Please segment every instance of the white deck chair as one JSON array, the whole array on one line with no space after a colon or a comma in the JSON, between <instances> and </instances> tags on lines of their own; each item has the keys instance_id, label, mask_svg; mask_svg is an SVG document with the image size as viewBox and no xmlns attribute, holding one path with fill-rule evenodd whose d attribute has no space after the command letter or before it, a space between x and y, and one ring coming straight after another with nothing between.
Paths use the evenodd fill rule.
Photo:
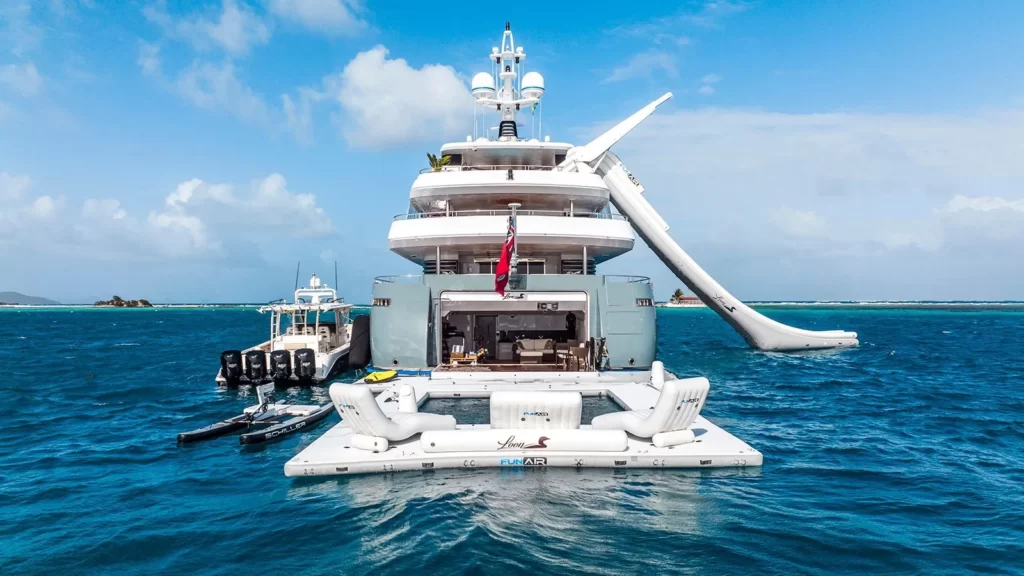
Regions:
<instances>
[{"instance_id":1,"label":"white deck chair","mask_svg":"<svg viewBox=\"0 0 1024 576\"><path fill-rule=\"evenodd\" d=\"M377 452L386 450L391 442L400 441L429 430L453 430L456 426L456 419L449 415L443 415L403 411L389 416L384 414L369 388L363 385L335 383L329 389L330 396L337 410L346 424L356 432L352 442L354 447ZM400 392L400 397L412 394L411 386L405 385ZM409 409L408 404L400 401L400 406Z\"/></svg>"},{"instance_id":2,"label":"white deck chair","mask_svg":"<svg viewBox=\"0 0 1024 576\"><path fill-rule=\"evenodd\" d=\"M663 362L655 361L652 365L652 383L656 388L660 386L661 392L653 409L616 412L595 417L591 423L594 430L622 430L641 438L650 438L657 448L689 443L695 439L695 435L690 428L704 405L710 386L709 381L703 377L665 381Z\"/></svg>"}]
</instances>

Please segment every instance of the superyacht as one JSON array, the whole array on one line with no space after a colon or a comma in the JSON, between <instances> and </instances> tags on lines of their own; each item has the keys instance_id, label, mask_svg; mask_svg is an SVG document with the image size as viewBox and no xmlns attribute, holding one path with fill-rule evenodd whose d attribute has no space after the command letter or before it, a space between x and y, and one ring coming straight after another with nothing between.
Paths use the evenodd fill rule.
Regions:
<instances>
[{"instance_id":1,"label":"superyacht","mask_svg":"<svg viewBox=\"0 0 1024 576\"><path fill-rule=\"evenodd\" d=\"M598 267L634 248L634 230L696 296L726 320L756 349L792 350L856 346L856 334L842 331L813 332L776 323L738 301L697 265L667 234L668 226L643 196L644 189L610 148L672 96L665 94L585 146L555 141L542 135L540 117L546 82L539 72L525 70L526 53L506 23L501 42L488 56L492 70L473 76L471 90L478 108L475 133L461 142L446 143L412 184L407 211L395 217L388 234L389 249L420 267L421 275L380 277L374 280L369 330L371 369L396 373L384 385L332 384L329 394L343 420L284 465L287 476L314 476L460 467L721 467L762 465L762 453L700 415L710 388L707 378L676 378L656 358L656 312L652 282L646 277L601 274ZM460 422L443 411L460 402L476 404L490 420Z\"/></svg>"}]
</instances>

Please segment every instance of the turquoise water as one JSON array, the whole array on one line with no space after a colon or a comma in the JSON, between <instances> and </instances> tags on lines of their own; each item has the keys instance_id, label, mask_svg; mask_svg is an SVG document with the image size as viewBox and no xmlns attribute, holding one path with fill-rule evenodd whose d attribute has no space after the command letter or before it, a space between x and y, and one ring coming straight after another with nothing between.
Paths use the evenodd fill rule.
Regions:
<instances>
[{"instance_id":1,"label":"turquoise water","mask_svg":"<svg viewBox=\"0 0 1024 576\"><path fill-rule=\"evenodd\" d=\"M175 434L219 420L255 402L250 390L220 390L213 384L220 349L250 345L265 336L266 318L251 310L164 310L0 311L0 386L8 408L0 439L0 574L205 574L272 573L327 574L532 572L565 574L766 573L1021 573L1024 565L1024 313L1011 311L771 310L767 314L805 328L858 330L864 343L856 350L788 355L753 352L708 310L659 310L659 356L678 375L704 374L713 384L705 415L765 453L763 469L686 471L462 470L354 477L316 481L286 479L282 464L338 419L333 415L322 427L262 448L242 449L232 437L180 448ZM296 399L326 401L325 389L287 391Z\"/></svg>"}]
</instances>

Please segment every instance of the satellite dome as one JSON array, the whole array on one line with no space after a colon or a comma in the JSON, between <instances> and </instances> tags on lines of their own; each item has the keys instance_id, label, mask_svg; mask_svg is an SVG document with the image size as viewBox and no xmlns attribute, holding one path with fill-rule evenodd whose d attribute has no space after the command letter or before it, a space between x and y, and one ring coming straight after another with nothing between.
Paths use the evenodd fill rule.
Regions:
<instances>
[{"instance_id":1,"label":"satellite dome","mask_svg":"<svg viewBox=\"0 0 1024 576\"><path fill-rule=\"evenodd\" d=\"M526 73L522 79L522 86L521 92L524 98L540 98L544 95L545 89L544 80L541 74L532 71Z\"/></svg>"},{"instance_id":2,"label":"satellite dome","mask_svg":"<svg viewBox=\"0 0 1024 576\"><path fill-rule=\"evenodd\" d=\"M486 72L482 72L475 75L472 80L472 94L476 99L493 98L496 92L494 80L491 74Z\"/></svg>"}]
</instances>

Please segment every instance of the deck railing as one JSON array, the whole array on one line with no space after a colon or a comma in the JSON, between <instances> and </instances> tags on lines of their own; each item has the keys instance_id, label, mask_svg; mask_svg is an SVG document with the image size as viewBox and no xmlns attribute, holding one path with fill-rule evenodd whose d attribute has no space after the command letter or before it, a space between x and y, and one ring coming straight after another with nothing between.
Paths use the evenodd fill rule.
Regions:
<instances>
[{"instance_id":1,"label":"deck railing","mask_svg":"<svg viewBox=\"0 0 1024 576\"><path fill-rule=\"evenodd\" d=\"M613 283L641 283L650 284L651 282L650 278L645 276L625 275L602 275L606 278L606 282Z\"/></svg>"},{"instance_id":2,"label":"deck railing","mask_svg":"<svg viewBox=\"0 0 1024 576\"><path fill-rule=\"evenodd\" d=\"M422 283L423 279L423 274L401 274L399 275L391 275L379 276L374 279L374 284L385 283Z\"/></svg>"},{"instance_id":3,"label":"deck railing","mask_svg":"<svg viewBox=\"0 0 1024 576\"><path fill-rule=\"evenodd\" d=\"M534 165L512 164L492 164L488 165L461 165L453 166L449 165L444 167L440 170L435 170L429 167L420 170L420 174L435 172L476 171L497 171L506 170L521 171L525 170L530 171L551 171L556 167L552 165Z\"/></svg>"},{"instance_id":4,"label":"deck railing","mask_svg":"<svg viewBox=\"0 0 1024 576\"><path fill-rule=\"evenodd\" d=\"M374 283L422 283L424 278L424 274L405 274L401 275L393 275L379 276L374 279ZM602 276L609 283L638 283L651 284L650 278L645 276L629 275L614 275L594 274L597 276ZM459 276L494 276L490 273L464 274L460 273ZM556 274L538 274L541 275L558 275ZM575 275L573 274L560 274L563 275Z\"/></svg>"},{"instance_id":5,"label":"deck railing","mask_svg":"<svg viewBox=\"0 0 1024 576\"><path fill-rule=\"evenodd\" d=\"M495 210L470 210L439 212L426 212L399 214L394 217L395 221L416 219L473 216L511 216L511 210L505 209L497 209ZM538 216L584 218L605 219L611 220L628 221L626 215L597 212L575 212L571 213L567 210L520 210L516 211L518 216Z\"/></svg>"}]
</instances>

